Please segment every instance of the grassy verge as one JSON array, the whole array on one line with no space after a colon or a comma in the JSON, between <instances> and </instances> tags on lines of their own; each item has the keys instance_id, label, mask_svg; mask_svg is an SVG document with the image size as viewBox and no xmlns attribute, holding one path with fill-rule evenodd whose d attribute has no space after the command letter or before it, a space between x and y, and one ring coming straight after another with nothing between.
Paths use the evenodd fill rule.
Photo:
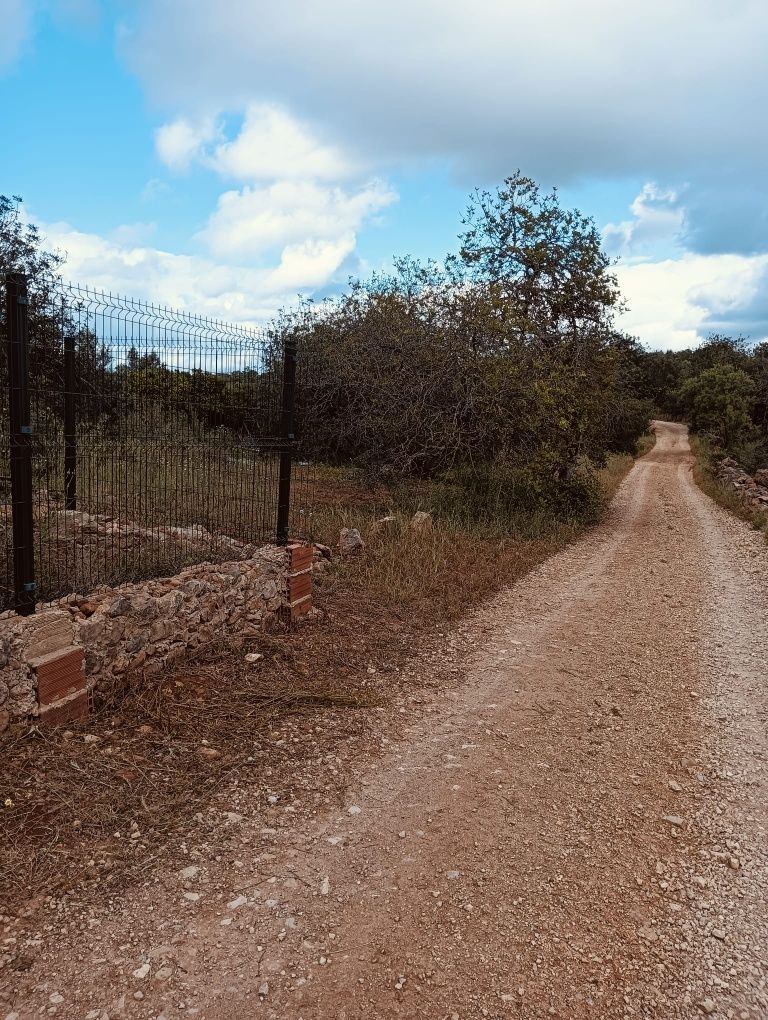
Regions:
<instances>
[{"instance_id":1,"label":"grassy verge","mask_svg":"<svg viewBox=\"0 0 768 1020\"><path fill-rule=\"evenodd\" d=\"M636 445L637 457L641 457L644 456L652 450L656 442L656 436L654 432L648 431L639 438Z\"/></svg>"},{"instance_id":2,"label":"grassy verge","mask_svg":"<svg viewBox=\"0 0 768 1020\"><path fill-rule=\"evenodd\" d=\"M435 515L428 530L414 530L410 523L414 509L431 509L431 492L424 487L420 498L411 490L405 495L379 492L367 503L361 495L346 504L320 506L313 520L313 532L317 540L333 546L341 528L358 528L366 543L365 555L335 562L319 583L321 598L330 596L341 587L359 592L362 598L378 600L381 606L428 626L456 619L578 537L593 522L577 516L558 518L551 514L509 513L503 518L468 523L450 515ZM606 506L635 461L629 455L614 455L597 475L602 504ZM375 522L383 517L390 518L386 526L378 528ZM328 488L328 478L319 488Z\"/></svg>"},{"instance_id":3,"label":"grassy verge","mask_svg":"<svg viewBox=\"0 0 768 1020\"><path fill-rule=\"evenodd\" d=\"M735 490L717 479L715 458L710 445L705 439L694 435L690 437L691 448L695 458L693 469L694 479L701 490L720 505L751 524L757 530L764 530L768 541L768 515L753 509L746 505Z\"/></svg>"},{"instance_id":4,"label":"grassy verge","mask_svg":"<svg viewBox=\"0 0 768 1020\"><path fill-rule=\"evenodd\" d=\"M341 796L349 766L378 744L378 715L370 709L384 705L396 693L411 690L400 669L417 648L443 641L451 623L566 545L589 526L584 521L510 515L506 528L470 527L437 517L432 528L418 532L409 526L412 509L393 506L391 493L367 490L340 472L328 472L319 482L312 530L332 543L343 526L358 527L368 541L363 555L335 561L316 581L319 623L263 635L251 646L211 645L182 669L103 696L92 719L65 732L16 727L0 749L0 913L15 915L36 895L108 897L146 877L157 860L167 869L188 865L190 853L209 854L214 830L217 854L227 853L227 812L244 810L269 820L284 805L317 803L320 796ZM607 502L633 464L632 457L612 457L598 479ZM390 509L395 520L387 531L371 536L372 522ZM252 664L244 656L257 648L264 658Z\"/></svg>"}]
</instances>

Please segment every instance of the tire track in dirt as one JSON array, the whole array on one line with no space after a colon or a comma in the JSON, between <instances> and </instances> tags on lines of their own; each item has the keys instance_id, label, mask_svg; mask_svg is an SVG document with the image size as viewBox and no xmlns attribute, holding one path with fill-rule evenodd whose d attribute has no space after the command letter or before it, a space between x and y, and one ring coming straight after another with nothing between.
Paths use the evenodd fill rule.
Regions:
<instances>
[{"instance_id":1,"label":"tire track in dirt","mask_svg":"<svg viewBox=\"0 0 768 1020\"><path fill-rule=\"evenodd\" d=\"M52 980L67 986L66 1016L152 1017L199 1016L208 1020L368 1018L620 1018L766 1017L765 681L763 664L768 643L768 553L760 537L713 505L693 486L685 428L659 422L657 447L628 475L605 523L470 616L446 642L442 663L461 670L460 682L428 692L421 710L379 757L361 764L345 803L294 825L246 818L237 874L224 862L204 862L219 887L233 889L233 900L180 907L183 884L175 875L138 892L119 918L92 911L93 924L113 926L115 958L89 956L86 940L61 947ZM51 981L30 989L14 1008L23 1020L45 1007ZM135 978L136 950L164 938L172 944L152 958L148 976ZM429 686L427 667L415 657L412 670Z\"/></svg>"}]
</instances>

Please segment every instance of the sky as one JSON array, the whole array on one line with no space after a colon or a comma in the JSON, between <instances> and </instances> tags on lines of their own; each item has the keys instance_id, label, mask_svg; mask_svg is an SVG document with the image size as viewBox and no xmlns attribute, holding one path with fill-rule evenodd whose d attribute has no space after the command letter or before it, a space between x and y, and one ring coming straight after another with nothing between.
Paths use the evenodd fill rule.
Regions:
<instances>
[{"instance_id":1,"label":"sky","mask_svg":"<svg viewBox=\"0 0 768 1020\"><path fill-rule=\"evenodd\" d=\"M684 348L715 332L768 339L768 3L764 0L388 0L386 4L335 0L0 0L0 193L23 196L25 213L67 257L65 275L78 282L223 319L259 323L304 296L333 295L352 277L387 268L399 253L439 259L455 248L467 197L475 187L492 188L518 168L597 221L627 304L619 325L652 348Z\"/></svg>"}]
</instances>

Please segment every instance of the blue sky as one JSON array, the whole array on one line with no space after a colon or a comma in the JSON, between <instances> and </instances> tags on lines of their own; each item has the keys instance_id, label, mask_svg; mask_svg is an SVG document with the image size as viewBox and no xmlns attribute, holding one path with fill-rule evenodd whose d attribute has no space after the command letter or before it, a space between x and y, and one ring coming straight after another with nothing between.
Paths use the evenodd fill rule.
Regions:
<instances>
[{"instance_id":1,"label":"blue sky","mask_svg":"<svg viewBox=\"0 0 768 1020\"><path fill-rule=\"evenodd\" d=\"M768 134L766 130L768 5L747 0L648 0L617 5L606 0L461 0L392 0L386 5L365 5L353 0L293 0L279 5L247 0L0 0L0 117L4 147L0 191L23 195L27 212L69 256L67 274L83 282L223 317L257 322L302 294L331 292L350 275L386 266L396 253L439 258L453 247L469 190L492 186L517 167L561 191L562 201L592 215L602 230L630 308L621 324L653 347L684 347L714 329L768 337Z\"/></svg>"}]
</instances>

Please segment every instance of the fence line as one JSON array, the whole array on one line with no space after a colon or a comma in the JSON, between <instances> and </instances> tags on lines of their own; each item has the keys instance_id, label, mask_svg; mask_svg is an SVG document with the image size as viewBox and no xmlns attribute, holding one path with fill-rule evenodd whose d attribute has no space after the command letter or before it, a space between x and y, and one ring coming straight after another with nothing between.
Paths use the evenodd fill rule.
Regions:
<instances>
[{"instance_id":1,"label":"fence line","mask_svg":"<svg viewBox=\"0 0 768 1020\"><path fill-rule=\"evenodd\" d=\"M87 592L99 586L169 574L193 562L243 558L266 541L283 542L303 529L290 504L306 505L312 483L311 470L293 465L293 409L296 391L296 347L275 332L226 323L58 281L28 282L21 273L5 275L5 343L0 343L0 523L0 608L32 613L36 602Z\"/></svg>"}]
</instances>

